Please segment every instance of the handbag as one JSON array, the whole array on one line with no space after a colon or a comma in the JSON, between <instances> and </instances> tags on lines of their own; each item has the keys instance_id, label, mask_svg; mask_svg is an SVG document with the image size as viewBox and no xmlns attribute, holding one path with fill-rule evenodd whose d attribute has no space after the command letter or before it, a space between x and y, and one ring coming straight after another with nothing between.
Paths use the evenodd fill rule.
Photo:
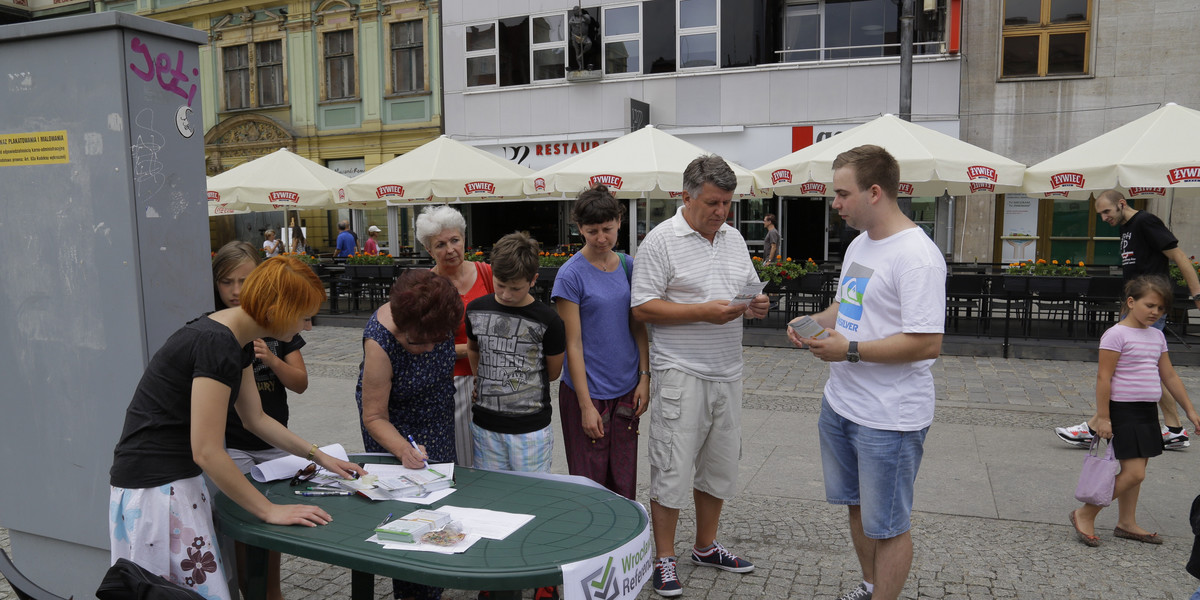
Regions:
<instances>
[{"instance_id":1,"label":"handbag","mask_svg":"<svg viewBox=\"0 0 1200 600\"><path fill-rule=\"evenodd\" d=\"M205 600L204 596L191 589L175 584L160 576L152 573L135 563L124 558L119 558L114 565L110 567L95 594L99 600Z\"/></svg>"},{"instance_id":2,"label":"handbag","mask_svg":"<svg viewBox=\"0 0 1200 600\"><path fill-rule=\"evenodd\" d=\"M1075 499L1088 504L1104 507L1109 506L1112 502L1116 476L1120 469L1119 461L1115 459L1111 442L1106 443L1107 449L1104 456L1100 456L1097 451L1101 438L1097 435L1093 439L1087 455L1085 456L1075 494Z\"/></svg>"}]
</instances>

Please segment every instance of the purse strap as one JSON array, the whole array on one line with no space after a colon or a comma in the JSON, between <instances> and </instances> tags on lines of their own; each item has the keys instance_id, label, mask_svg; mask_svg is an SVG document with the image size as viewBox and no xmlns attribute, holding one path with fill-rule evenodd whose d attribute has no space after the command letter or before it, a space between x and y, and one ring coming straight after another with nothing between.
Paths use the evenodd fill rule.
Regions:
<instances>
[{"instance_id":1,"label":"purse strap","mask_svg":"<svg viewBox=\"0 0 1200 600\"><path fill-rule=\"evenodd\" d=\"M1098 435L1094 435L1088 451L1089 454L1098 458L1101 456L1097 451L1101 441L1104 441L1106 449L1105 456L1106 459L1111 460L1114 458L1114 452L1112 446L1111 440L1105 439Z\"/></svg>"}]
</instances>

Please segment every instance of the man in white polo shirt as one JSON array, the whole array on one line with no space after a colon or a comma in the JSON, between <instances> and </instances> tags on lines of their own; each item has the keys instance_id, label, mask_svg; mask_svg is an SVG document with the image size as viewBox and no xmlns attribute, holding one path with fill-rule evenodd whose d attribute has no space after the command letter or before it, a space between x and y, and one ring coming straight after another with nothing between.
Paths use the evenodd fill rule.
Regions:
<instances>
[{"instance_id":1,"label":"man in white polo shirt","mask_svg":"<svg viewBox=\"0 0 1200 600\"><path fill-rule=\"evenodd\" d=\"M746 283L759 281L742 234L726 223L736 182L734 172L720 156L708 155L694 159L684 171L683 205L672 218L654 228L640 245L632 278L633 317L650 325L651 338L652 400L650 407L651 515L656 554L652 585L660 596L677 596L683 593L676 571L674 543L679 511L686 503L690 492L696 507L697 532L691 556L692 563L744 574L755 566L725 550L715 539L724 500L734 496L741 449L740 415L742 399L742 315L763 319L770 303L765 295L758 295L747 305L729 304Z\"/></svg>"}]
</instances>

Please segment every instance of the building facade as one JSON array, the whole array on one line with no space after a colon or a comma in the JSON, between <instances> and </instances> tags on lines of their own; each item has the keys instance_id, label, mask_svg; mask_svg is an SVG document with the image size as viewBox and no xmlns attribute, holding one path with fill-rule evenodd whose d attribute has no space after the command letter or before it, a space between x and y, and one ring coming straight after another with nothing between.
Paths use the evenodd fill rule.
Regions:
<instances>
[{"instance_id":1,"label":"building facade","mask_svg":"<svg viewBox=\"0 0 1200 600\"><path fill-rule=\"evenodd\" d=\"M301 2L283 0L194 2L178 0L136 0L97 3L97 9L125 11L206 31L210 42L200 51L200 111L204 125L207 174L211 176L283 147L351 177L415 148L441 134L442 117L439 54L441 28L438 3L421 0L325 0ZM379 226L387 249L412 244L408 211L389 208L365 211L295 211L212 217L214 248L233 238L261 243L261 230L271 227L279 231L295 223L304 227L308 244L322 251L335 245L336 221L350 217L363 238L368 225Z\"/></svg>"},{"instance_id":2,"label":"building facade","mask_svg":"<svg viewBox=\"0 0 1200 600\"><path fill-rule=\"evenodd\" d=\"M1030 166L1143 116L1170 102L1200 110L1200 64L1194 58L1200 49L1200 3L1182 1L1139 2L1135 0L1010 0L974 3L964 17L961 138ZM1006 197L974 197L967 199L960 228L964 239L956 260L1002 262L1023 258L1082 261L1094 265L1119 264L1118 232L1095 217L1093 200L1083 201L1010 195ZM1188 256L1200 251L1200 212L1190 203L1163 200L1135 203L1161 217L1173 230Z\"/></svg>"},{"instance_id":3,"label":"building facade","mask_svg":"<svg viewBox=\"0 0 1200 600\"><path fill-rule=\"evenodd\" d=\"M899 112L899 4L890 0L665 0L592 2L580 7L571 0L505 1L449 0L442 3L446 133L537 170L628 132L640 119L748 168L753 168L885 113ZM912 72L912 120L957 137L961 59L958 49L958 0L917 1ZM837 258L848 235L825 198L772 198L739 201L731 221L757 249L765 233L761 219L767 212L779 215L785 254L800 258ZM482 247L512 229L527 229L546 246L581 242L567 224L567 205L542 202L516 212L501 205L467 207L474 217L470 241ZM953 250L953 199L916 198L909 211L949 253ZM622 237L631 243L674 212L676 201L638 200L634 233ZM527 224L529 211L537 211L541 230Z\"/></svg>"}]
</instances>

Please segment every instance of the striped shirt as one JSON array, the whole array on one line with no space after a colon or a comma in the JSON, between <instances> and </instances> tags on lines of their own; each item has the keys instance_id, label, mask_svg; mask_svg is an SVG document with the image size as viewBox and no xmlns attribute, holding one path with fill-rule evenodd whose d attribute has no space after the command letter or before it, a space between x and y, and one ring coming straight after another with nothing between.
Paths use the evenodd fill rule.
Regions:
<instances>
[{"instance_id":1,"label":"striped shirt","mask_svg":"<svg viewBox=\"0 0 1200 600\"><path fill-rule=\"evenodd\" d=\"M672 218L656 226L639 246L633 274L631 306L635 307L654 299L683 304L696 304L714 300L731 300L746 283L759 281L742 234L727 224L721 226L711 243L691 227L684 218L681 206ZM713 381L737 381L742 375L742 321L737 319L722 325L700 322L667 325L649 324L652 370L678 369L695 377Z\"/></svg>"},{"instance_id":2,"label":"striped shirt","mask_svg":"<svg viewBox=\"0 0 1200 600\"><path fill-rule=\"evenodd\" d=\"M1158 364L1162 355L1168 350L1163 331L1152 327L1138 328L1117 324L1103 334L1099 349L1119 352L1120 354L1111 382L1110 401L1121 402L1158 402L1161 395L1161 379L1158 369Z\"/></svg>"}]
</instances>

